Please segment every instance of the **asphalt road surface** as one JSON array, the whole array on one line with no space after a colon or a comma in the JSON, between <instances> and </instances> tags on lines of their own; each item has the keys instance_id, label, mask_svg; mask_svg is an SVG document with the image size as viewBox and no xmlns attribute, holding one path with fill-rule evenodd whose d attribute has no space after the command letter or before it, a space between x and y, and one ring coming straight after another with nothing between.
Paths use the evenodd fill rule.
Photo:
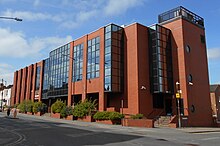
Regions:
<instances>
[{"instance_id":1,"label":"asphalt road surface","mask_svg":"<svg viewBox=\"0 0 220 146\"><path fill-rule=\"evenodd\" d=\"M183 130L164 128L166 129L156 128L133 128L118 126L111 126L99 124L92 124L81 122L71 122L63 120L59 120L48 118L45 119L32 116L23 115L19 115L17 120L6 116L1 113L0 116L0 146L73 146L96 145L103 145L132 146L137 145L160 146L176 146L180 145L189 146L205 145L210 146L214 145L219 146L220 144L220 131L216 130L213 132L194 132L190 133Z\"/></svg>"}]
</instances>

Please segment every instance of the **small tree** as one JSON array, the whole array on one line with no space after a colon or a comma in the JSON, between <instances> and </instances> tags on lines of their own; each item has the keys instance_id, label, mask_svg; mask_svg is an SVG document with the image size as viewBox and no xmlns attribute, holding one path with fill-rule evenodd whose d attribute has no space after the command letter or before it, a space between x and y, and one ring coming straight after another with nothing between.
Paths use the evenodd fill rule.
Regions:
<instances>
[{"instance_id":1,"label":"small tree","mask_svg":"<svg viewBox=\"0 0 220 146\"><path fill-rule=\"evenodd\" d=\"M33 105L33 101L29 100L24 100L24 101L20 103L17 107L21 113L30 112L32 112Z\"/></svg>"},{"instance_id":2,"label":"small tree","mask_svg":"<svg viewBox=\"0 0 220 146\"><path fill-rule=\"evenodd\" d=\"M93 112L96 108L96 100L92 101L90 98L90 100L86 99L82 102L80 101L74 108L73 115L77 117L81 118L88 115L92 115L92 110Z\"/></svg>"},{"instance_id":3,"label":"small tree","mask_svg":"<svg viewBox=\"0 0 220 146\"><path fill-rule=\"evenodd\" d=\"M26 103L27 112L33 112L33 108L34 102L30 100L29 99Z\"/></svg>"},{"instance_id":4,"label":"small tree","mask_svg":"<svg viewBox=\"0 0 220 146\"><path fill-rule=\"evenodd\" d=\"M17 107L19 110L19 112L24 113L26 112L26 108L24 102L21 102L21 103L17 105Z\"/></svg>"},{"instance_id":5,"label":"small tree","mask_svg":"<svg viewBox=\"0 0 220 146\"><path fill-rule=\"evenodd\" d=\"M42 101L37 101L39 102L35 102L33 106L33 112L35 113L39 112L44 113L46 112L47 106L46 104L41 102Z\"/></svg>"},{"instance_id":6,"label":"small tree","mask_svg":"<svg viewBox=\"0 0 220 146\"><path fill-rule=\"evenodd\" d=\"M60 113L62 109L65 105L61 100L57 100L51 107L52 108L52 112L55 113Z\"/></svg>"}]
</instances>

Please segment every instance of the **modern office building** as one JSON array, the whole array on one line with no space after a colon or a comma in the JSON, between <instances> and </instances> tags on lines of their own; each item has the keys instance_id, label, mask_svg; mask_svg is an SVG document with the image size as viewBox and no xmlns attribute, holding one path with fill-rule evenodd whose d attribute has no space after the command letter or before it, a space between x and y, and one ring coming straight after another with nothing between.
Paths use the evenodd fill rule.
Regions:
<instances>
[{"instance_id":1,"label":"modern office building","mask_svg":"<svg viewBox=\"0 0 220 146\"><path fill-rule=\"evenodd\" d=\"M183 7L179 7L158 15L158 23L149 27L138 23L134 23L126 26L120 26L112 24L102 27L95 31L85 35L80 38L51 51L48 58L19 70L14 73L14 85L12 95L12 104L19 103L24 100L40 100L44 102L49 106L58 99L65 101L69 105L75 104L82 100L89 98L98 102L98 110L114 110L128 115L140 113L144 114L148 118L154 118L163 115L170 115L174 116L178 114L177 105L176 92L181 93L180 104L180 112L187 122L188 126L211 126L213 122L212 118L210 97L209 90L209 83L205 34L204 22L203 18L188 10Z\"/></svg>"}]
</instances>

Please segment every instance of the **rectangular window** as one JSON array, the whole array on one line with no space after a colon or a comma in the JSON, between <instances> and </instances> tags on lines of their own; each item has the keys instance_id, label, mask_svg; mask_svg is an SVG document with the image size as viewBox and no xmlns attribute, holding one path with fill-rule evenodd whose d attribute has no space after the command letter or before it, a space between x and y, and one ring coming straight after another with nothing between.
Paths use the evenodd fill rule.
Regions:
<instances>
[{"instance_id":1,"label":"rectangular window","mask_svg":"<svg viewBox=\"0 0 220 146\"><path fill-rule=\"evenodd\" d=\"M74 57L73 70L74 68L73 73L73 82L80 81L82 80L83 68L83 45L84 47L83 43L81 44L80 44L74 47L74 52L73 50ZM92 45L91 44L91 41L88 41L88 46Z\"/></svg>"},{"instance_id":2,"label":"rectangular window","mask_svg":"<svg viewBox=\"0 0 220 146\"><path fill-rule=\"evenodd\" d=\"M87 59L88 57L87 62L87 79L94 78L100 77L99 76L99 71L100 55L100 37L95 37L97 38L94 38L90 40L88 40L88 46ZM89 44L91 41L91 46L89 46Z\"/></svg>"},{"instance_id":3,"label":"rectangular window","mask_svg":"<svg viewBox=\"0 0 220 146\"><path fill-rule=\"evenodd\" d=\"M205 36L204 35L200 35L201 42L204 44L205 44Z\"/></svg>"},{"instance_id":4,"label":"rectangular window","mask_svg":"<svg viewBox=\"0 0 220 146\"><path fill-rule=\"evenodd\" d=\"M118 92L122 91L123 75L123 67L122 69L123 63L122 59L123 41L123 28L122 28L119 26L112 24L105 27L105 57L104 55L105 64L104 62L105 68L104 72L105 76L105 87L104 85L105 92Z\"/></svg>"}]
</instances>

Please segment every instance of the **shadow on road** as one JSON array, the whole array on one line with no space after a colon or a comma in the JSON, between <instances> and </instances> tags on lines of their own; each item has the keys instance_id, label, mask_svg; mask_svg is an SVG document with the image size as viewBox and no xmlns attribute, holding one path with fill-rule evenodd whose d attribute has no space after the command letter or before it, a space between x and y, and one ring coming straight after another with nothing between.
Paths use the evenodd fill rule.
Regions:
<instances>
[{"instance_id":1,"label":"shadow on road","mask_svg":"<svg viewBox=\"0 0 220 146\"><path fill-rule=\"evenodd\" d=\"M100 131L100 129L96 131L93 131L82 129L77 128L70 124L65 124L67 127L63 126L64 124L62 123L51 122L43 121L33 121L25 119L18 119L14 120L13 118L7 117L0 117L0 128L3 129L7 129L7 131L13 131L20 134L21 135L23 135L24 139L20 140L17 144L18 146L19 144L26 145L31 145L31 146L35 145L58 146L63 145L67 146L78 145L76 146L85 145L101 145L117 143L129 141L136 139L141 138L141 136L128 135L124 134L120 134L109 132ZM2 138L0 134L0 139Z\"/></svg>"}]
</instances>

